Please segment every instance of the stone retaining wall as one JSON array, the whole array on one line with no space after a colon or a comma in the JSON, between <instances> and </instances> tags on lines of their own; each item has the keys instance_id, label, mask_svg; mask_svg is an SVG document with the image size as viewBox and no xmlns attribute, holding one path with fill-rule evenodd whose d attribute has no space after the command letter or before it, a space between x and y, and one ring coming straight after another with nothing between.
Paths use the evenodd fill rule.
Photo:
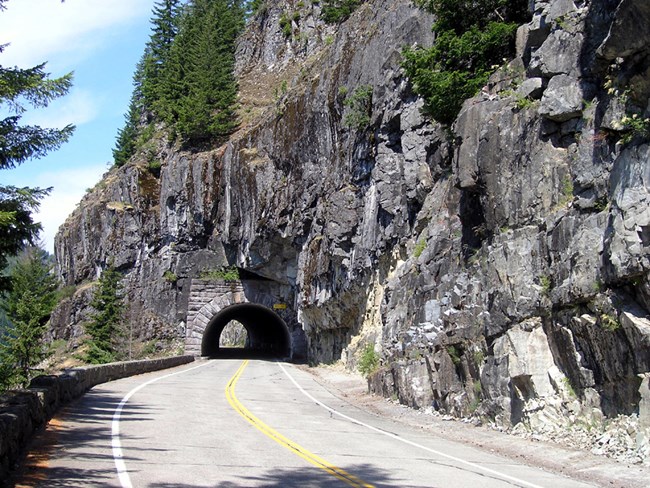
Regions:
<instances>
[{"instance_id":1,"label":"stone retaining wall","mask_svg":"<svg viewBox=\"0 0 650 488\"><path fill-rule=\"evenodd\" d=\"M112 363L103 365L74 368L58 375L36 377L27 389L11 391L0 396L0 486L6 486L9 472L14 468L36 430L42 427L65 404L81 396L95 385L122 378L177 366L195 361L193 356L179 356L170 358Z\"/></svg>"}]
</instances>

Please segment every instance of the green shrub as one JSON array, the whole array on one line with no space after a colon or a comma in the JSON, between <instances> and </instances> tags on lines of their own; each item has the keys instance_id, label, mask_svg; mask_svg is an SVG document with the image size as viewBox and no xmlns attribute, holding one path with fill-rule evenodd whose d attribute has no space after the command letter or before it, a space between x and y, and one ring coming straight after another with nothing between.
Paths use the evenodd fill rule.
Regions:
<instances>
[{"instance_id":1,"label":"green shrub","mask_svg":"<svg viewBox=\"0 0 650 488\"><path fill-rule=\"evenodd\" d=\"M201 273L200 275L200 279L215 280L236 281L239 280L239 271L237 267L233 266L227 267L222 267L218 269L206 270Z\"/></svg>"},{"instance_id":2,"label":"green shrub","mask_svg":"<svg viewBox=\"0 0 650 488\"><path fill-rule=\"evenodd\" d=\"M552 282L550 276L544 275L539 277L539 283L541 288L541 292L543 296L549 296L552 286Z\"/></svg>"},{"instance_id":3,"label":"green shrub","mask_svg":"<svg viewBox=\"0 0 650 488\"><path fill-rule=\"evenodd\" d=\"M600 321L603 328L611 332L614 332L619 329L621 325L618 319L615 315L604 313L600 315Z\"/></svg>"},{"instance_id":4,"label":"green shrub","mask_svg":"<svg viewBox=\"0 0 650 488\"><path fill-rule=\"evenodd\" d=\"M403 52L403 66L417 93L424 98L426 111L436 120L445 124L452 124L465 100L473 96L485 85L494 66L513 56L515 36L518 25L527 18L526 0L416 0L417 4L435 13L437 20L433 27L438 37L431 48L406 48Z\"/></svg>"},{"instance_id":5,"label":"green shrub","mask_svg":"<svg viewBox=\"0 0 650 488\"><path fill-rule=\"evenodd\" d=\"M178 276L173 272L169 270L168 270L164 272L163 277L164 280L169 283L176 283L178 280Z\"/></svg>"},{"instance_id":6,"label":"green shrub","mask_svg":"<svg viewBox=\"0 0 650 488\"><path fill-rule=\"evenodd\" d=\"M461 362L461 354L462 354L461 350L454 345L449 345L446 350L452 362L455 366L459 365Z\"/></svg>"},{"instance_id":7,"label":"green shrub","mask_svg":"<svg viewBox=\"0 0 650 488\"><path fill-rule=\"evenodd\" d=\"M372 102L373 88L368 85L363 85L356 88L352 94L345 99L344 104L348 109L343 121L344 126L357 130L363 130L369 125L372 112Z\"/></svg>"},{"instance_id":8,"label":"green shrub","mask_svg":"<svg viewBox=\"0 0 650 488\"><path fill-rule=\"evenodd\" d=\"M291 37L292 33L292 28L291 21L287 15L286 13L283 13L279 21L279 25L284 36L287 38Z\"/></svg>"},{"instance_id":9,"label":"green shrub","mask_svg":"<svg viewBox=\"0 0 650 488\"><path fill-rule=\"evenodd\" d=\"M418 241L414 249L413 253L415 258L419 258L426 247L426 240L423 238Z\"/></svg>"},{"instance_id":10,"label":"green shrub","mask_svg":"<svg viewBox=\"0 0 650 488\"><path fill-rule=\"evenodd\" d=\"M157 178L159 178L161 173L162 164L160 161L154 160L153 161L149 161L147 165L147 168L150 173Z\"/></svg>"},{"instance_id":11,"label":"green shrub","mask_svg":"<svg viewBox=\"0 0 650 488\"><path fill-rule=\"evenodd\" d=\"M362 0L323 0L322 13L323 20L328 23L339 23L345 21L356 9L362 2Z\"/></svg>"},{"instance_id":12,"label":"green shrub","mask_svg":"<svg viewBox=\"0 0 650 488\"><path fill-rule=\"evenodd\" d=\"M379 366L379 357L375 351L374 344L367 344L362 351L358 363L358 369L364 376L368 376L377 370Z\"/></svg>"}]
</instances>

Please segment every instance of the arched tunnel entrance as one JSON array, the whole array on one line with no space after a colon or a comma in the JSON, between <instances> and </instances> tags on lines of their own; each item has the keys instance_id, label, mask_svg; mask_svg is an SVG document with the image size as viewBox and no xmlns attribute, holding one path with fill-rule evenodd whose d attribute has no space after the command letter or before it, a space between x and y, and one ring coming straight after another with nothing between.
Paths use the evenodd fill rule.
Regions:
<instances>
[{"instance_id":1,"label":"arched tunnel entrance","mask_svg":"<svg viewBox=\"0 0 650 488\"><path fill-rule=\"evenodd\" d=\"M291 352L291 342L288 328L284 321L272 310L262 305L249 303L242 303L229 306L217 313L210 321L205 329L201 343L201 355L211 357L237 356L254 357L277 357L282 358L289 357ZM242 324L246 330L248 338L244 347L240 348L226 348L220 347L220 338L224 328L232 321L236 321Z\"/></svg>"}]
</instances>

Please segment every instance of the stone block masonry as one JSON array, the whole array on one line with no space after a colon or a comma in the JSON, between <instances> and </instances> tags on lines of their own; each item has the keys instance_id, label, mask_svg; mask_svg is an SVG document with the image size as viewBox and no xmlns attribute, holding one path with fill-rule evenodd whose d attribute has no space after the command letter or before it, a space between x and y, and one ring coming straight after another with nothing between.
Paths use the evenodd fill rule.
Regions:
<instances>
[{"instance_id":1,"label":"stone block masonry","mask_svg":"<svg viewBox=\"0 0 650 488\"><path fill-rule=\"evenodd\" d=\"M103 365L74 368L58 375L42 376L35 378L27 389L10 391L0 396L0 486L8 486L8 476L16 466L35 432L46 424L60 408L82 395L96 385L126 377L178 366L194 361L194 356L178 356L170 358L112 363Z\"/></svg>"}]
</instances>

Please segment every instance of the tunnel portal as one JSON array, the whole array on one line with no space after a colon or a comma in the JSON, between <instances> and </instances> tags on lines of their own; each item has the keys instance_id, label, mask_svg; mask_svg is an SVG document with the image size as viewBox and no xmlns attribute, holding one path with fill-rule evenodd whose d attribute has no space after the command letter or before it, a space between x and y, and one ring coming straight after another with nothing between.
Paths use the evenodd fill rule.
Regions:
<instances>
[{"instance_id":1,"label":"tunnel portal","mask_svg":"<svg viewBox=\"0 0 650 488\"><path fill-rule=\"evenodd\" d=\"M248 303L243 303L226 307L214 316L205 329L201 345L201 356L218 357L235 353L240 355L286 357L290 356L290 335L286 324L276 313L263 305ZM234 320L240 322L246 330L248 337L246 344L243 348L224 348L220 346L220 337L227 324Z\"/></svg>"},{"instance_id":2,"label":"tunnel portal","mask_svg":"<svg viewBox=\"0 0 650 488\"><path fill-rule=\"evenodd\" d=\"M248 278L235 281L192 279L190 286L185 327L185 353L197 356L217 356L224 357L227 347L219 347L219 341L224 329L230 323L239 322L246 329L247 341L245 347L240 349L244 356L249 357L263 355L289 359L295 361L302 361L306 359L307 341L293 305L295 301L294 291L291 286L264 279L252 279Z\"/></svg>"}]
</instances>

